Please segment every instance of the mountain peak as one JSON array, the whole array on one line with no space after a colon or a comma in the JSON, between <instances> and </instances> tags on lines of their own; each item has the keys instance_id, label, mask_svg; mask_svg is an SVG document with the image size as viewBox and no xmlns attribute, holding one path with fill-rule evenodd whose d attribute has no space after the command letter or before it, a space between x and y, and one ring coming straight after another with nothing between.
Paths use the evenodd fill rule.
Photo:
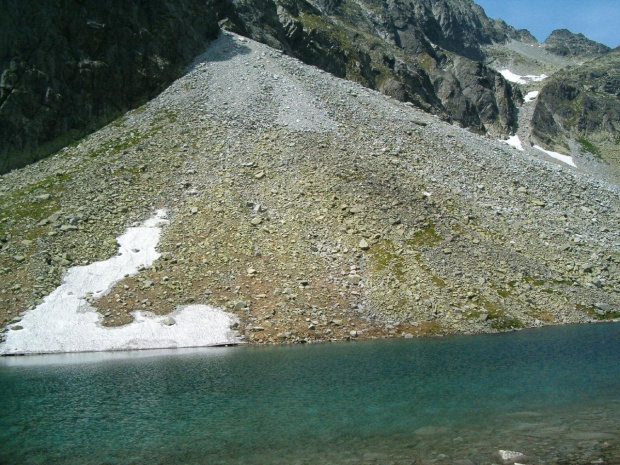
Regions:
<instances>
[{"instance_id":1,"label":"mountain peak","mask_svg":"<svg viewBox=\"0 0 620 465\"><path fill-rule=\"evenodd\" d=\"M574 56L593 57L605 54L609 52L611 48L605 45L592 40L581 33L574 33L567 29L558 29L553 31L544 42L547 50L561 56Z\"/></svg>"}]
</instances>

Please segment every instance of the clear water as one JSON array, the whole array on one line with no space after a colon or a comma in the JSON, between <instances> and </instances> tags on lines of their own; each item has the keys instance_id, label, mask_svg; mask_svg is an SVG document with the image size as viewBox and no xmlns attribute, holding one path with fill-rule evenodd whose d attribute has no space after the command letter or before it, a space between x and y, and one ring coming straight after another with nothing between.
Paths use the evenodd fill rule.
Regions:
<instances>
[{"instance_id":1,"label":"clear water","mask_svg":"<svg viewBox=\"0 0 620 465\"><path fill-rule=\"evenodd\" d=\"M500 463L493 455L502 449L526 453L528 463L620 463L620 324L611 324L539 329L499 335L257 348L245 347L195 350L1 358L0 363L0 464L205 464L244 463L253 464L376 463L387 464L436 463L441 464Z\"/></svg>"}]
</instances>

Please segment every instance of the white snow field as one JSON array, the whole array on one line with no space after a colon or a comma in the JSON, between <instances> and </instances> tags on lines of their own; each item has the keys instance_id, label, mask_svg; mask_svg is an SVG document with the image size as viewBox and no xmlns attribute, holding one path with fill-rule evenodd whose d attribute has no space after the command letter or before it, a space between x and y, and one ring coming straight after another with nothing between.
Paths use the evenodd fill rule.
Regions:
<instances>
[{"instance_id":1,"label":"white snow field","mask_svg":"<svg viewBox=\"0 0 620 465\"><path fill-rule=\"evenodd\" d=\"M542 81L548 77L546 74L536 75L528 75L522 76L514 73L507 69L506 69L499 71L505 79L511 82L519 84L526 84L529 82L538 82Z\"/></svg>"},{"instance_id":2,"label":"white snow field","mask_svg":"<svg viewBox=\"0 0 620 465\"><path fill-rule=\"evenodd\" d=\"M578 167L577 166L574 162L571 156L566 155L551 151L547 150L546 150L540 146L534 144L534 148L541 151L545 153L551 157L569 165L574 167Z\"/></svg>"},{"instance_id":3,"label":"white snow field","mask_svg":"<svg viewBox=\"0 0 620 465\"><path fill-rule=\"evenodd\" d=\"M521 141L518 135L514 135L507 139L508 140L503 140L505 143L521 151L524 151Z\"/></svg>"},{"instance_id":4,"label":"white snow field","mask_svg":"<svg viewBox=\"0 0 620 465\"><path fill-rule=\"evenodd\" d=\"M106 294L116 282L128 275L136 274L141 267L148 267L161 256L156 250L161 232L161 225L167 223L165 212L161 210L139 227L130 228L118 238L119 253L110 259L85 266L76 266L68 270L60 286L44 299L43 303L25 314L20 322L9 330L5 341L0 347L0 355L103 351L192 347L231 344L240 342L230 325L237 321L235 316L218 309L203 305L194 305L179 307L170 315L158 316L146 311L133 311L134 322L118 327L103 327L102 316L85 300L91 295L96 297Z\"/></svg>"}]
</instances>

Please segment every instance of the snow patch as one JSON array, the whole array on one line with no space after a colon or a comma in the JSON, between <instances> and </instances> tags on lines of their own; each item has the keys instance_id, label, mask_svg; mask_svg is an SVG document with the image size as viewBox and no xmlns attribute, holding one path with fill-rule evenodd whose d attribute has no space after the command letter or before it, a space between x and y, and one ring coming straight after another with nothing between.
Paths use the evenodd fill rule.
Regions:
<instances>
[{"instance_id":1,"label":"snow patch","mask_svg":"<svg viewBox=\"0 0 620 465\"><path fill-rule=\"evenodd\" d=\"M539 91L531 91L525 96L524 101L526 103L530 102L534 100L538 97L539 93Z\"/></svg>"},{"instance_id":2,"label":"snow patch","mask_svg":"<svg viewBox=\"0 0 620 465\"><path fill-rule=\"evenodd\" d=\"M577 166L574 162L571 156L566 155L546 150L541 147L537 145L533 147L545 153L551 157L569 165L574 167L578 167Z\"/></svg>"},{"instance_id":3,"label":"snow patch","mask_svg":"<svg viewBox=\"0 0 620 465\"><path fill-rule=\"evenodd\" d=\"M518 135L514 135L507 139L502 141L505 142L505 143L521 151L523 151L524 150L522 144Z\"/></svg>"},{"instance_id":4,"label":"snow patch","mask_svg":"<svg viewBox=\"0 0 620 465\"><path fill-rule=\"evenodd\" d=\"M236 320L234 316L215 308L203 305L180 306L172 315L160 316L141 310L132 312L134 319L132 323L119 327L103 327L102 317L86 300L88 296L98 297L107 293L114 284L128 275L135 275L141 267L148 267L161 256L156 250L161 234L161 225L167 223L165 211L159 210L155 215L140 226L130 228L118 238L119 252L114 258L84 266L76 266L68 270L60 286L44 299L43 303L25 314L19 324L22 329L11 330L7 333L5 342L0 345L0 355L101 351L208 346L240 342L230 327ZM171 325L170 318L175 322Z\"/></svg>"},{"instance_id":5,"label":"snow patch","mask_svg":"<svg viewBox=\"0 0 620 465\"><path fill-rule=\"evenodd\" d=\"M549 77L545 74L537 75L527 75L523 76L512 73L509 69L500 70L500 74L507 80L514 83L521 84L526 84L529 82L539 82Z\"/></svg>"}]
</instances>

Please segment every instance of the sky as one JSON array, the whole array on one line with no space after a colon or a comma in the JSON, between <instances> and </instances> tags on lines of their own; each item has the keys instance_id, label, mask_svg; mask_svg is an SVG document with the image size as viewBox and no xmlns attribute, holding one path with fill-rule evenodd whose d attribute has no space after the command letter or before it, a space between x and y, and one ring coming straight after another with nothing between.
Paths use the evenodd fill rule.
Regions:
<instances>
[{"instance_id":1,"label":"sky","mask_svg":"<svg viewBox=\"0 0 620 465\"><path fill-rule=\"evenodd\" d=\"M575 33L582 33L591 39L614 48L620 45L620 0L473 0L485 9L487 16L494 18L501 18L509 24L519 29L523 28L527 29L542 43L554 29L568 29Z\"/></svg>"}]
</instances>

